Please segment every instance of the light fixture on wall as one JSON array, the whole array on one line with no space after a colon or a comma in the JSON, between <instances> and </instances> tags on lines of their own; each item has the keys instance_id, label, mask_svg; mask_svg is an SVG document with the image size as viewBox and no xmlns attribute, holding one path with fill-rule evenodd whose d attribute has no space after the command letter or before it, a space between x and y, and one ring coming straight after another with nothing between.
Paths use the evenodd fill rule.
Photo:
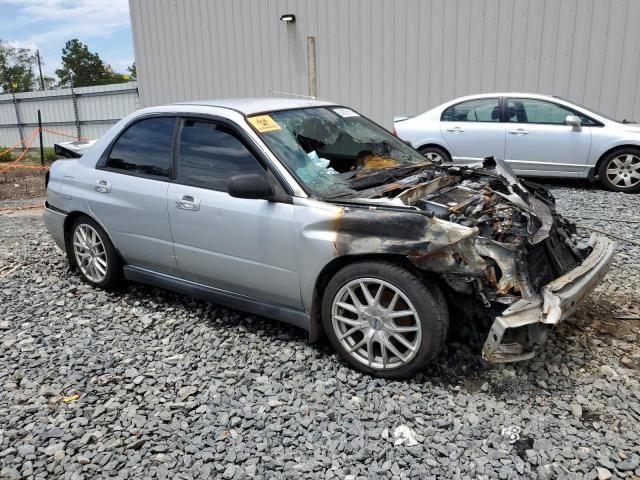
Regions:
<instances>
[{"instance_id":1,"label":"light fixture on wall","mask_svg":"<svg viewBox=\"0 0 640 480\"><path fill-rule=\"evenodd\" d=\"M295 23L296 19L295 15L293 14L285 14L280 17L280 20L286 23Z\"/></svg>"}]
</instances>

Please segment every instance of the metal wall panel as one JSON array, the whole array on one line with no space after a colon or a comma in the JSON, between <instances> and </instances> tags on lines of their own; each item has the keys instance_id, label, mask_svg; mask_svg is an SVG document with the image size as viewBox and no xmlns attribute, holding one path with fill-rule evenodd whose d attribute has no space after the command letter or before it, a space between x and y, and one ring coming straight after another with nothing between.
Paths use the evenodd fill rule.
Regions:
<instances>
[{"instance_id":1,"label":"metal wall panel","mask_svg":"<svg viewBox=\"0 0 640 480\"><path fill-rule=\"evenodd\" d=\"M12 102L6 102L4 103L0 103L0 125L5 125L15 123L16 118L14 106Z\"/></svg>"},{"instance_id":2,"label":"metal wall panel","mask_svg":"<svg viewBox=\"0 0 640 480\"><path fill-rule=\"evenodd\" d=\"M489 91L524 91L557 94L616 117L640 119L640 95L637 88L640 71L640 1L634 0L209 0L158 1L130 0L131 13L142 106L203 98L270 95L270 90L308 94L306 36L316 36L318 97L351 105L389 127L395 114L414 115L456 96ZM278 20L285 12L297 15L295 24L286 24Z\"/></svg>"},{"instance_id":3,"label":"metal wall panel","mask_svg":"<svg viewBox=\"0 0 640 480\"><path fill-rule=\"evenodd\" d=\"M96 138L102 135L121 118L139 108L137 85L136 81L127 83L89 87L83 87L75 89L79 122L82 136L88 138ZM59 132L65 135L56 135L46 132L43 138L44 146L52 146L56 142L72 140L77 134L75 116L71 89L58 89L45 91L27 92L16 94L21 124L23 125L23 135L27 139L37 124L37 111L40 110L44 127ZM0 146L14 145L20 138L13 98L10 94L0 95Z\"/></svg>"}]
</instances>

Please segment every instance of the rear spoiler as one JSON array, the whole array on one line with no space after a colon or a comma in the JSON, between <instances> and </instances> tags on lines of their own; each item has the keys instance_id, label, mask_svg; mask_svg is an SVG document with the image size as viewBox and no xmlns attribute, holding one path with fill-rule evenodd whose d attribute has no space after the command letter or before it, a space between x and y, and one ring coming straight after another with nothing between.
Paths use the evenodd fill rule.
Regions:
<instances>
[{"instance_id":1,"label":"rear spoiler","mask_svg":"<svg viewBox=\"0 0 640 480\"><path fill-rule=\"evenodd\" d=\"M414 117L410 116L396 116L395 118L394 116L393 122L396 123L401 122L407 120Z\"/></svg>"},{"instance_id":2,"label":"rear spoiler","mask_svg":"<svg viewBox=\"0 0 640 480\"><path fill-rule=\"evenodd\" d=\"M82 156L89 148L95 144L96 140L81 140L83 141L78 141L58 143L54 144L54 150L56 155L66 158L78 158Z\"/></svg>"}]
</instances>

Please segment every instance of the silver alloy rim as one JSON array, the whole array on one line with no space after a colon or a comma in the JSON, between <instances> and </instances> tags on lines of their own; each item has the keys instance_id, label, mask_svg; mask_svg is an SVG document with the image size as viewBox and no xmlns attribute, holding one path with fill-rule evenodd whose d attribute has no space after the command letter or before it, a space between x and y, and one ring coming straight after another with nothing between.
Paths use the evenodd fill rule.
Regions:
<instances>
[{"instance_id":1,"label":"silver alloy rim","mask_svg":"<svg viewBox=\"0 0 640 480\"><path fill-rule=\"evenodd\" d=\"M85 224L81 224L76 228L73 238L73 246L75 258L78 266L85 277L91 281L97 283L101 283L106 277L108 268L107 255L102 241L98 233L92 226Z\"/></svg>"},{"instance_id":2,"label":"silver alloy rim","mask_svg":"<svg viewBox=\"0 0 640 480\"><path fill-rule=\"evenodd\" d=\"M429 161L436 162L443 162L444 160L440 155L434 152L427 152L423 154Z\"/></svg>"},{"instance_id":3,"label":"silver alloy rim","mask_svg":"<svg viewBox=\"0 0 640 480\"><path fill-rule=\"evenodd\" d=\"M617 187L625 189L634 187L640 183L640 157L632 154L622 154L612 159L607 166L606 173L608 180Z\"/></svg>"},{"instance_id":4,"label":"silver alloy rim","mask_svg":"<svg viewBox=\"0 0 640 480\"><path fill-rule=\"evenodd\" d=\"M372 368L383 370L398 368L410 362L417 355L421 342L421 325L419 316L414 306L403 292L388 282L374 278L359 278L346 283L334 297L332 307L332 326L339 342L352 357L359 362Z\"/></svg>"}]
</instances>

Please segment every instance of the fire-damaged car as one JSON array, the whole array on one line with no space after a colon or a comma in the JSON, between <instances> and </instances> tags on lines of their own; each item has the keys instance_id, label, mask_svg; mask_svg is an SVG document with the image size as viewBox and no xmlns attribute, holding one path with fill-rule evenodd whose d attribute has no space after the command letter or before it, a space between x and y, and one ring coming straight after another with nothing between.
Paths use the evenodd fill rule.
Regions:
<instances>
[{"instance_id":1,"label":"fire-damaged car","mask_svg":"<svg viewBox=\"0 0 640 480\"><path fill-rule=\"evenodd\" d=\"M423 368L440 351L449 330L458 329L471 319L487 333L481 355L491 363L530 359L554 326L571 314L609 270L615 245L604 237L592 236L588 242L578 242L574 225L557 214L552 195L539 185L518 179L503 161L489 157L476 165L453 167L433 164L399 139L348 107L313 100L245 99L185 103L140 110L123 119L80 158L53 163L48 182L45 223L72 266L89 284L110 290L126 278L192 295L306 328L312 341L324 335L352 367L382 377L406 377Z\"/></svg>"}]
</instances>

